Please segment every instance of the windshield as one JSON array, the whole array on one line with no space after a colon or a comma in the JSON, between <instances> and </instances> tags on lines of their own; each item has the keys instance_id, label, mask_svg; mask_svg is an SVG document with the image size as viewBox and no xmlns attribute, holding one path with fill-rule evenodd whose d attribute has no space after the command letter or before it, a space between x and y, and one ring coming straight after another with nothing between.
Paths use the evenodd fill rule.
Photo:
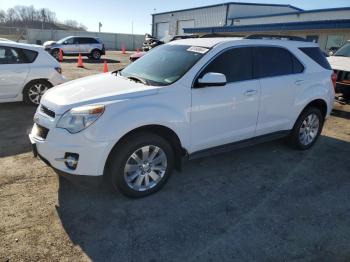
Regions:
<instances>
[{"instance_id":1,"label":"windshield","mask_svg":"<svg viewBox=\"0 0 350 262\"><path fill-rule=\"evenodd\" d=\"M197 47L180 45L163 45L153 49L143 57L128 66L120 72L120 75L126 77L136 77L143 80L148 83L156 85L168 85L173 83L179 79L203 56L209 49L201 47Z\"/></svg>"},{"instance_id":2,"label":"windshield","mask_svg":"<svg viewBox=\"0 0 350 262\"><path fill-rule=\"evenodd\" d=\"M72 37L66 37L62 39L57 41L58 44L63 44L63 42L71 38Z\"/></svg>"},{"instance_id":3,"label":"windshield","mask_svg":"<svg viewBox=\"0 0 350 262\"><path fill-rule=\"evenodd\" d=\"M334 55L335 56L341 56L350 57L350 42L347 43L340 48Z\"/></svg>"}]
</instances>

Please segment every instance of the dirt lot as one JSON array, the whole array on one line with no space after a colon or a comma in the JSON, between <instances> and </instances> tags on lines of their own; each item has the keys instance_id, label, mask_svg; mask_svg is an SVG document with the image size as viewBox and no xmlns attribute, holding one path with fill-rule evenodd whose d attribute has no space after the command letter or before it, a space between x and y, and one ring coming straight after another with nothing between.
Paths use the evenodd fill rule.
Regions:
<instances>
[{"instance_id":1,"label":"dirt lot","mask_svg":"<svg viewBox=\"0 0 350 262\"><path fill-rule=\"evenodd\" d=\"M160 192L147 198L136 200L128 199L119 194L114 194L103 188L79 188L61 179L42 162L32 157L27 136L32 124L32 118L35 108L16 103L0 104L0 261L224 261L350 261L350 105L336 105L336 109L327 122L322 136L313 149L305 152L295 151L289 148L281 141L271 142L225 154L186 163L182 173L175 172L166 187ZM76 69L74 58L62 64L64 72L70 79L102 71L102 64L85 63L87 69ZM108 53L110 70L122 67L127 62L128 56L114 53Z\"/></svg>"}]
</instances>

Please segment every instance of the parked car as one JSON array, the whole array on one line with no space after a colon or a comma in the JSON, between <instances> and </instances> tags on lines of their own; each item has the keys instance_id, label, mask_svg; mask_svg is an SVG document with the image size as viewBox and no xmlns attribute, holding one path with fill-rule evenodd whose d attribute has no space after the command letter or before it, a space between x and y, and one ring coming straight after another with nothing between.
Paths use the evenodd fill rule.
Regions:
<instances>
[{"instance_id":1,"label":"parked car","mask_svg":"<svg viewBox=\"0 0 350 262\"><path fill-rule=\"evenodd\" d=\"M82 55L95 60L99 60L103 54L105 56L105 47L103 43L99 38L93 37L70 36L57 41L58 42L52 41L48 41L43 44L45 50L52 54L57 60L59 57L59 49L62 49L63 55L68 56L72 56L81 54Z\"/></svg>"},{"instance_id":2,"label":"parked car","mask_svg":"<svg viewBox=\"0 0 350 262\"><path fill-rule=\"evenodd\" d=\"M129 58L130 62L133 62L140 58L146 54L146 52L137 52L131 55L130 56Z\"/></svg>"},{"instance_id":3,"label":"parked car","mask_svg":"<svg viewBox=\"0 0 350 262\"><path fill-rule=\"evenodd\" d=\"M28 104L38 105L43 94L51 87L65 82L67 80L61 75L62 71L59 63L40 46L26 44L22 44L10 41L0 41L0 102L6 102L23 101Z\"/></svg>"},{"instance_id":4,"label":"parked car","mask_svg":"<svg viewBox=\"0 0 350 262\"><path fill-rule=\"evenodd\" d=\"M175 41L158 47L136 62L129 64L124 70L89 77L73 81L52 89L45 94L34 118L35 124L29 137L33 145L33 152L58 171L71 179L107 177L114 188L131 197L142 197L155 192L164 186L174 167L180 170L182 158L193 159L287 136L289 144L298 149L305 150L313 146L320 134L325 120L330 114L334 100L333 71L317 45L309 42L274 40L257 40L234 38L199 38Z\"/></svg>"},{"instance_id":5,"label":"parked car","mask_svg":"<svg viewBox=\"0 0 350 262\"><path fill-rule=\"evenodd\" d=\"M329 57L328 60L337 76L336 85L336 92L341 93L344 99L348 101L350 101L350 40L348 40L334 55Z\"/></svg>"}]
</instances>

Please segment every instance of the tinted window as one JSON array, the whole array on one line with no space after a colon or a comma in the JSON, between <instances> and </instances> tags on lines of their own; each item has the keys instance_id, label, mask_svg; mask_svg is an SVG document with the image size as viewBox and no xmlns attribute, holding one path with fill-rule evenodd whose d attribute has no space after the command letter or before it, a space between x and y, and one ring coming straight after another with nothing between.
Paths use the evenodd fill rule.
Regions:
<instances>
[{"instance_id":1,"label":"tinted window","mask_svg":"<svg viewBox=\"0 0 350 262\"><path fill-rule=\"evenodd\" d=\"M294 73L292 57L289 51L285 49L276 47L256 47L254 55L255 59L254 67L254 71L257 77L261 78L264 77L269 77L285 75L292 74Z\"/></svg>"},{"instance_id":2,"label":"tinted window","mask_svg":"<svg viewBox=\"0 0 350 262\"><path fill-rule=\"evenodd\" d=\"M321 48L315 47L309 47L305 48L298 48L313 60L321 66L326 69L332 70L331 69L331 67L327 60L320 49Z\"/></svg>"},{"instance_id":3,"label":"tinted window","mask_svg":"<svg viewBox=\"0 0 350 262\"><path fill-rule=\"evenodd\" d=\"M201 74L202 77L206 73L210 72L221 73L226 76L227 82L231 82L242 81L252 79L252 48L234 48L221 54L212 61L205 69Z\"/></svg>"},{"instance_id":4,"label":"tinted window","mask_svg":"<svg viewBox=\"0 0 350 262\"><path fill-rule=\"evenodd\" d=\"M87 38L83 37L81 38L77 38L79 43L81 44L85 44L98 43L96 39L92 38Z\"/></svg>"},{"instance_id":5,"label":"tinted window","mask_svg":"<svg viewBox=\"0 0 350 262\"><path fill-rule=\"evenodd\" d=\"M293 72L296 73L302 73L304 71L304 67L301 63L295 56L291 54L291 56L293 64Z\"/></svg>"},{"instance_id":6,"label":"tinted window","mask_svg":"<svg viewBox=\"0 0 350 262\"><path fill-rule=\"evenodd\" d=\"M0 47L0 64L13 64L28 63L28 61L23 52L19 49L8 47Z\"/></svg>"},{"instance_id":7,"label":"tinted window","mask_svg":"<svg viewBox=\"0 0 350 262\"><path fill-rule=\"evenodd\" d=\"M38 54L36 51L29 50L25 49L21 49L21 52L23 52L23 55L26 60L27 63L31 63L34 62Z\"/></svg>"}]
</instances>

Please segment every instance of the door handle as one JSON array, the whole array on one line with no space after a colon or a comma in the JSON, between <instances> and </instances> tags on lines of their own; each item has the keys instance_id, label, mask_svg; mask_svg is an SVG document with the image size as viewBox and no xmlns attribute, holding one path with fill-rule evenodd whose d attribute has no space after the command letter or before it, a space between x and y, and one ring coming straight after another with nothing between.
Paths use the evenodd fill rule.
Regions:
<instances>
[{"instance_id":1,"label":"door handle","mask_svg":"<svg viewBox=\"0 0 350 262\"><path fill-rule=\"evenodd\" d=\"M250 96L254 95L259 91L255 90L248 90L243 94L246 96Z\"/></svg>"},{"instance_id":2,"label":"door handle","mask_svg":"<svg viewBox=\"0 0 350 262\"><path fill-rule=\"evenodd\" d=\"M304 80L296 80L295 83L297 85L302 85L304 82Z\"/></svg>"}]
</instances>

